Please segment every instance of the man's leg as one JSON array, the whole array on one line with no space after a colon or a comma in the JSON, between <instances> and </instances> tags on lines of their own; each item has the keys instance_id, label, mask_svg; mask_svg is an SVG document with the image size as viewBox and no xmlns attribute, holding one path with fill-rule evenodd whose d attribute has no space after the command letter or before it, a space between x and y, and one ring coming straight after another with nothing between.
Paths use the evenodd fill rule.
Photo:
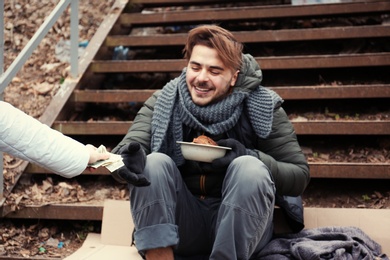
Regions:
<instances>
[{"instance_id":1,"label":"man's leg","mask_svg":"<svg viewBox=\"0 0 390 260\"><path fill-rule=\"evenodd\" d=\"M160 248L148 250L145 255L146 260L174 260L174 256L172 247L168 247L164 248Z\"/></svg>"},{"instance_id":2,"label":"man's leg","mask_svg":"<svg viewBox=\"0 0 390 260\"><path fill-rule=\"evenodd\" d=\"M268 243L272 236L273 231L273 227L272 223L275 197L275 187L267 167L259 160L251 156L242 156L232 161L227 171L222 190L222 203L219 210L216 228L215 240L212 253L210 259L217 260L237 258L235 259L249 259L252 254L258 251Z\"/></svg>"},{"instance_id":3,"label":"man's leg","mask_svg":"<svg viewBox=\"0 0 390 260\"><path fill-rule=\"evenodd\" d=\"M142 187L137 187L129 185L131 209L135 227L135 231L134 238L136 246L139 252L144 255L148 249L165 248L170 248L178 244L179 239L178 234L178 228L175 222L175 212L177 196L178 192L183 188L183 183L180 176L180 173L172 160L166 155L159 153L153 153L148 155L145 168L144 173L151 183L150 186Z\"/></svg>"},{"instance_id":4,"label":"man's leg","mask_svg":"<svg viewBox=\"0 0 390 260\"><path fill-rule=\"evenodd\" d=\"M134 235L136 247L141 254L146 254L146 259L154 259L153 256L157 252L158 259L162 259L160 254L165 253L169 258L172 254L172 248L177 252L181 254L190 255L194 253L200 253L207 249L210 253L212 240L209 234L210 226L207 222L207 214L210 214L210 207L215 208L219 203L212 202L208 203L199 200L190 193L183 181L180 173L172 159L164 154L158 153L153 153L148 155L145 169L143 173L150 181L152 185L145 187L136 187L129 185L130 195L131 209L136 231Z\"/></svg>"}]
</instances>

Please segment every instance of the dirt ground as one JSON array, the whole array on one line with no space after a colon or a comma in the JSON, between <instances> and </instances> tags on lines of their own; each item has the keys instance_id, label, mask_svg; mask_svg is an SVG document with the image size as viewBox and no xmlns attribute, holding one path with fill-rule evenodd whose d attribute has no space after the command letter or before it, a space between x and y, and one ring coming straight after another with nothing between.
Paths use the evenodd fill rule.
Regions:
<instances>
[{"instance_id":1,"label":"dirt ground","mask_svg":"<svg viewBox=\"0 0 390 260\"><path fill-rule=\"evenodd\" d=\"M66 14L62 15L60 19L12 82L5 90L4 99L33 117L39 117L43 112L60 85L69 73L69 64L59 59L60 43L69 38L69 9ZM21 220L1 219L0 224L0 256L44 257L51 258L62 258L70 254L80 247L88 232L100 232L100 223L92 221L63 221L37 220ZM99 177L102 181L96 182L96 176L88 176L74 180L66 180L57 176L40 176L36 177L23 177L8 198L7 203L16 209L29 205L78 202L99 201L109 198L127 200L128 192L125 186L114 182L109 175ZM308 207L346 207L369 208L390 208L390 192L386 181L374 181L367 185L364 181L354 180L312 180L311 184L304 196L304 204ZM9 66L52 10L58 1L50 0L31 0L27 3L16 1L5 1L5 70ZM105 1L83 0L80 3L80 42L87 42L93 35L111 6L114 0ZM356 150L342 151L337 154L324 153L318 154L311 151L306 151L309 161L355 161L364 157L371 162L390 162L390 154L388 148L380 150L368 148L361 148ZM12 171L21 161L4 154L3 162L5 177L12 178ZM313 115L300 115L304 121ZM325 190L317 188L324 185L330 188ZM92 180L95 184L91 185Z\"/></svg>"}]
</instances>

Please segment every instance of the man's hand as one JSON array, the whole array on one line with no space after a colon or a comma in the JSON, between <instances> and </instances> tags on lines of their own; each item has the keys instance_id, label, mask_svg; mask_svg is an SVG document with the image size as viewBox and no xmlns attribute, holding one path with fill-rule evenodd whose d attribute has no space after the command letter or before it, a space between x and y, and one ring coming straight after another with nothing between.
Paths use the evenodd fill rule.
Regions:
<instances>
[{"instance_id":1,"label":"man's hand","mask_svg":"<svg viewBox=\"0 0 390 260\"><path fill-rule=\"evenodd\" d=\"M132 172L125 166L124 166L113 172L112 171L112 175L117 182L124 184L131 184L138 187L144 186L148 186L150 185L150 181L142 174L137 174L133 172Z\"/></svg>"},{"instance_id":2,"label":"man's hand","mask_svg":"<svg viewBox=\"0 0 390 260\"><path fill-rule=\"evenodd\" d=\"M114 178L118 181L123 183L123 181L118 180L118 176L122 179L128 183L132 184L135 186L146 186L150 185L149 180L143 175L143 171L146 163L146 155L140 144L136 142L131 142L120 150L121 155L123 160L124 166L118 169L117 172L113 173Z\"/></svg>"},{"instance_id":3,"label":"man's hand","mask_svg":"<svg viewBox=\"0 0 390 260\"><path fill-rule=\"evenodd\" d=\"M132 172L136 174L140 174L143 172L146 162L146 155L140 144L137 142L132 142L128 144L121 148L120 153L123 159L123 162L128 169Z\"/></svg>"},{"instance_id":4,"label":"man's hand","mask_svg":"<svg viewBox=\"0 0 390 260\"><path fill-rule=\"evenodd\" d=\"M224 139L220 140L217 142L219 146L223 146L232 148L231 150L227 150L227 151L224 157L213 160L212 165L212 167L219 168L226 167L236 158L240 156L247 155L247 150L245 146L238 141L234 139L228 138L230 139Z\"/></svg>"}]
</instances>

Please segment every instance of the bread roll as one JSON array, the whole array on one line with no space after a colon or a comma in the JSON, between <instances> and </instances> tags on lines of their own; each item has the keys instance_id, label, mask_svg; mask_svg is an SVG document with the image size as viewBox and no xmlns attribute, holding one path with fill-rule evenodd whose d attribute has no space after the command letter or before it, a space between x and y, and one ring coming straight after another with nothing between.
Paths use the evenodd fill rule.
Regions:
<instances>
[{"instance_id":1,"label":"bread roll","mask_svg":"<svg viewBox=\"0 0 390 260\"><path fill-rule=\"evenodd\" d=\"M208 137L204 135L201 135L193 139L193 143L208 145L218 146L218 145L215 141Z\"/></svg>"}]
</instances>

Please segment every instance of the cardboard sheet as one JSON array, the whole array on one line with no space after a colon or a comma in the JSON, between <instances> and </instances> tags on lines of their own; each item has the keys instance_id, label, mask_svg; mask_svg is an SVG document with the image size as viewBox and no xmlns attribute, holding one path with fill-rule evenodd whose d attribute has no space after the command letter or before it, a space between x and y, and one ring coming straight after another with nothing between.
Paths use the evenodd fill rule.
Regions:
<instances>
[{"instance_id":1,"label":"cardboard sheet","mask_svg":"<svg viewBox=\"0 0 390 260\"><path fill-rule=\"evenodd\" d=\"M135 246L131 246L132 239L132 234L134 226L130 211L130 205L129 201L106 200L104 204L103 216L101 234L92 233L88 235L82 247L77 251L63 260L105 260L109 259L122 260L142 260L137 251Z\"/></svg>"},{"instance_id":2,"label":"cardboard sheet","mask_svg":"<svg viewBox=\"0 0 390 260\"><path fill-rule=\"evenodd\" d=\"M93 233L89 233L82 247L71 255L65 258L67 260L105 260L109 259L122 260L120 259L127 260L129 259L134 260L142 259L135 248L136 247L113 245L108 245L102 244L101 239L101 234Z\"/></svg>"},{"instance_id":3,"label":"cardboard sheet","mask_svg":"<svg viewBox=\"0 0 390 260\"><path fill-rule=\"evenodd\" d=\"M132 234L134 227L133 221L131 216L130 207L130 201L126 201L106 200L104 206L102 226L101 234L102 232L101 242L106 245L131 246L132 240Z\"/></svg>"},{"instance_id":4,"label":"cardboard sheet","mask_svg":"<svg viewBox=\"0 0 390 260\"><path fill-rule=\"evenodd\" d=\"M131 238L134 225L132 221L130 210L130 205L128 201L123 201L107 200L104 205L104 208L101 234L89 234L86 240L81 248L70 256L64 260L99 260L114 259L119 260L124 259L139 260L143 259L138 254L136 248L131 246ZM305 220L305 225L307 229L312 228L330 226L353 226L361 228L365 233L382 246L382 252L390 256L390 210L386 209L355 209L333 208L305 208L304 214ZM280 221L279 217L281 216L280 212L276 212L275 226L278 226ZM281 222L279 226L285 226Z\"/></svg>"}]
</instances>

